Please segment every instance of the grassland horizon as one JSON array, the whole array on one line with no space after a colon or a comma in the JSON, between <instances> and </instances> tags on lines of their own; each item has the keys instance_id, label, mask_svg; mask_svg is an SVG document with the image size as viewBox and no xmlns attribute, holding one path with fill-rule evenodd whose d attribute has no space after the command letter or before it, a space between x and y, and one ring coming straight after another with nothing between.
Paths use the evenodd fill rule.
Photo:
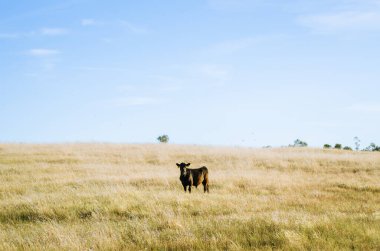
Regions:
<instances>
[{"instance_id":1,"label":"grassland horizon","mask_svg":"<svg viewBox=\"0 0 380 251\"><path fill-rule=\"evenodd\" d=\"M255 249L310 250L380 250L380 153L306 148L257 148L154 144L71 143L67 144L0 144L0 250L143 250L250 250ZM184 194L176 162L191 162L191 167L196 168L205 165L209 169L210 193L205 195L202 189L193 189L192 194Z\"/></svg>"}]
</instances>

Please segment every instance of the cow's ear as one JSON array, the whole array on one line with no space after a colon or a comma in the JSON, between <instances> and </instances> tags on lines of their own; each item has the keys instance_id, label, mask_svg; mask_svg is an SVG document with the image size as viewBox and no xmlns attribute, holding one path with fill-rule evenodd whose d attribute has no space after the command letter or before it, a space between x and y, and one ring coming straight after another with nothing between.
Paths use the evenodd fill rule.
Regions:
<instances>
[{"instance_id":1,"label":"cow's ear","mask_svg":"<svg viewBox=\"0 0 380 251\"><path fill-rule=\"evenodd\" d=\"M191 163L187 163L186 166L190 166Z\"/></svg>"},{"instance_id":2,"label":"cow's ear","mask_svg":"<svg viewBox=\"0 0 380 251\"><path fill-rule=\"evenodd\" d=\"M177 166L180 167L180 164L176 163Z\"/></svg>"}]
</instances>

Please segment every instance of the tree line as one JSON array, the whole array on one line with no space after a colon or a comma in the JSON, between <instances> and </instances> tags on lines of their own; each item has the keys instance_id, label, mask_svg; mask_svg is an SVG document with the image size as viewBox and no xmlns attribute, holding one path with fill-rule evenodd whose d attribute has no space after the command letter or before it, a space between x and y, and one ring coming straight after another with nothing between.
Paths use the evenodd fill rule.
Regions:
<instances>
[{"instance_id":1,"label":"tree line","mask_svg":"<svg viewBox=\"0 0 380 251\"><path fill-rule=\"evenodd\" d=\"M379 146L374 143L372 143L368 146L362 149L360 149L360 140L358 137L354 137L355 150L357 151L361 150L362 151L372 151L372 152L376 151L380 151L380 146ZM325 144L323 145L323 149L331 149L344 150L348 150L352 151L353 150L351 147L347 146L342 146L342 144L338 143L337 143L333 146L329 144ZM292 143L294 144L289 144L288 147L307 147L308 143L299 139L297 139ZM158 136L157 139L160 143L168 143L169 141L169 136L165 134ZM263 148L270 148L270 146L266 146Z\"/></svg>"},{"instance_id":2,"label":"tree line","mask_svg":"<svg viewBox=\"0 0 380 251\"><path fill-rule=\"evenodd\" d=\"M362 151L370 151L374 152L376 151L380 151L380 146L379 146L374 143L372 143L368 146L362 149L360 149L360 140L358 137L354 137L355 150L357 151L361 150ZM333 146L329 144L324 144L323 147L325 149L349 150L353 150L352 148L348 146L344 146L344 148L341 143L337 143ZM299 139L296 139L293 144L290 144L289 147L307 147L308 145L306 142Z\"/></svg>"}]
</instances>

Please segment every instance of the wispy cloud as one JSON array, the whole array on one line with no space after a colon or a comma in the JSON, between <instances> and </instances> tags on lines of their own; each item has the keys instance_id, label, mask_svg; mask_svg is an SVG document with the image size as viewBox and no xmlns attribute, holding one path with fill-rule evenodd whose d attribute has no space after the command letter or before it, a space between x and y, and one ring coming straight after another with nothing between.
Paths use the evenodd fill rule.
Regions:
<instances>
[{"instance_id":1,"label":"wispy cloud","mask_svg":"<svg viewBox=\"0 0 380 251\"><path fill-rule=\"evenodd\" d=\"M244 38L232 40L229 40L218 43L211 46L208 50L210 52L218 53L218 54L222 53L224 54L233 53L249 47L253 45L258 42L259 42L260 39L251 37L247 38Z\"/></svg>"},{"instance_id":2,"label":"wispy cloud","mask_svg":"<svg viewBox=\"0 0 380 251\"><path fill-rule=\"evenodd\" d=\"M226 80L229 74L229 71L225 68L227 67L219 65L211 64L204 64L199 66L199 72L206 77L209 78L220 80Z\"/></svg>"},{"instance_id":3,"label":"wispy cloud","mask_svg":"<svg viewBox=\"0 0 380 251\"><path fill-rule=\"evenodd\" d=\"M110 44L114 41L113 40L112 38L104 37L106 38L102 38L101 40L103 43Z\"/></svg>"},{"instance_id":4,"label":"wispy cloud","mask_svg":"<svg viewBox=\"0 0 380 251\"><path fill-rule=\"evenodd\" d=\"M0 39L11 39L18 38L19 36L18 34L14 33L0 33Z\"/></svg>"},{"instance_id":5,"label":"wispy cloud","mask_svg":"<svg viewBox=\"0 0 380 251\"><path fill-rule=\"evenodd\" d=\"M380 113L380 104L372 103L357 103L359 104L355 104L348 107L348 110L351 111L367 113Z\"/></svg>"},{"instance_id":6,"label":"wispy cloud","mask_svg":"<svg viewBox=\"0 0 380 251\"><path fill-rule=\"evenodd\" d=\"M95 72L102 71L116 71L125 72L126 70L126 68L120 67L97 67L89 66L85 66L83 67L79 67L76 69L87 71L97 71Z\"/></svg>"},{"instance_id":7,"label":"wispy cloud","mask_svg":"<svg viewBox=\"0 0 380 251\"><path fill-rule=\"evenodd\" d=\"M123 98L119 98L109 101L109 104L114 107L127 107L140 106L151 105L155 105L163 103L163 100L151 97L127 97Z\"/></svg>"},{"instance_id":8,"label":"wispy cloud","mask_svg":"<svg viewBox=\"0 0 380 251\"><path fill-rule=\"evenodd\" d=\"M302 25L310 28L313 32L320 33L331 33L341 31L361 31L376 30L380 30L380 11L345 11L339 12L326 14L308 15L299 17L298 22Z\"/></svg>"},{"instance_id":9,"label":"wispy cloud","mask_svg":"<svg viewBox=\"0 0 380 251\"><path fill-rule=\"evenodd\" d=\"M340 123L331 121L307 121L304 123L302 123L306 126L314 127L327 128L337 128L343 126Z\"/></svg>"},{"instance_id":10,"label":"wispy cloud","mask_svg":"<svg viewBox=\"0 0 380 251\"><path fill-rule=\"evenodd\" d=\"M137 34L144 34L148 33L147 29L140 26L138 26L127 21L120 21L120 24L125 27L130 31Z\"/></svg>"},{"instance_id":11,"label":"wispy cloud","mask_svg":"<svg viewBox=\"0 0 380 251\"><path fill-rule=\"evenodd\" d=\"M60 51L51 49L36 48L38 49L32 49L28 51L27 52L28 55L38 57L45 57L52 56L56 55L60 53Z\"/></svg>"},{"instance_id":12,"label":"wispy cloud","mask_svg":"<svg viewBox=\"0 0 380 251\"><path fill-rule=\"evenodd\" d=\"M268 2L268 0L265 1L261 0L208 0L208 4L212 9L226 11L246 11L259 4L262 4Z\"/></svg>"},{"instance_id":13,"label":"wispy cloud","mask_svg":"<svg viewBox=\"0 0 380 251\"><path fill-rule=\"evenodd\" d=\"M171 76L166 76L157 78L157 80L163 83L167 84L168 91L169 90L184 89L198 87L202 88L219 87L227 83L231 78L234 72L233 66L226 64L204 63L196 63L192 64L182 64L184 65L174 64L167 67L176 74Z\"/></svg>"},{"instance_id":14,"label":"wispy cloud","mask_svg":"<svg viewBox=\"0 0 380 251\"><path fill-rule=\"evenodd\" d=\"M37 34L35 33L37 32L32 31L31 32L27 32L21 33L17 32L9 33L0 33L0 39L17 39L21 38L30 37Z\"/></svg>"},{"instance_id":15,"label":"wispy cloud","mask_svg":"<svg viewBox=\"0 0 380 251\"><path fill-rule=\"evenodd\" d=\"M55 36L64 35L68 33L68 30L67 29L59 28L43 28L40 30L40 34L45 35L51 36Z\"/></svg>"},{"instance_id":16,"label":"wispy cloud","mask_svg":"<svg viewBox=\"0 0 380 251\"><path fill-rule=\"evenodd\" d=\"M59 36L68 34L70 32L66 29L62 28L42 28L38 30L34 30L27 32L22 32L4 33L0 33L0 39L16 39L33 37L38 36Z\"/></svg>"},{"instance_id":17,"label":"wispy cloud","mask_svg":"<svg viewBox=\"0 0 380 251\"><path fill-rule=\"evenodd\" d=\"M153 81L152 82L156 83L155 86L158 86L159 90L157 91L170 92L174 92L182 90L182 89L184 85L184 79L177 77L179 76L166 75L158 74L154 74L149 76Z\"/></svg>"},{"instance_id":18,"label":"wispy cloud","mask_svg":"<svg viewBox=\"0 0 380 251\"><path fill-rule=\"evenodd\" d=\"M204 53L208 53L220 55L231 54L251 48L255 47L254 46L268 42L282 40L288 38L288 36L287 35L279 34L272 34L268 35L263 35L250 37L246 37L228 40L222 41L218 43L213 44L203 50Z\"/></svg>"},{"instance_id":19,"label":"wispy cloud","mask_svg":"<svg viewBox=\"0 0 380 251\"><path fill-rule=\"evenodd\" d=\"M103 21L92 19L82 19L81 21L81 25L84 26L113 26L126 28L129 31L136 34L144 34L148 33L148 30L140 25L135 24L125 20L121 20L115 21L116 20L107 21Z\"/></svg>"},{"instance_id":20,"label":"wispy cloud","mask_svg":"<svg viewBox=\"0 0 380 251\"><path fill-rule=\"evenodd\" d=\"M82 19L81 21L81 25L84 26L92 26L101 24L103 23L95 20L96 19L92 19L86 18L88 19Z\"/></svg>"},{"instance_id":21,"label":"wispy cloud","mask_svg":"<svg viewBox=\"0 0 380 251\"><path fill-rule=\"evenodd\" d=\"M79 3L81 1L75 0L66 0L68 1L63 1L56 4L51 5L45 4L43 8L35 9L29 9L31 10L25 12L21 12L18 14L9 17L4 19L0 19L0 24L8 23L12 22L15 23L15 21L21 20L25 20L30 19L37 16L44 16L44 14L48 14L50 15L55 12L60 11L71 8Z\"/></svg>"}]
</instances>

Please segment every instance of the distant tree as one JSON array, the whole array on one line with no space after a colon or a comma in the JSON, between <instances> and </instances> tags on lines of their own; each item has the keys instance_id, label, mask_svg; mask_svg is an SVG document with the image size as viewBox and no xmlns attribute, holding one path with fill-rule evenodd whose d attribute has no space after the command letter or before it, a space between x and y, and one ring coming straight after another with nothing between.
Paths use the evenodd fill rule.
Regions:
<instances>
[{"instance_id":1,"label":"distant tree","mask_svg":"<svg viewBox=\"0 0 380 251\"><path fill-rule=\"evenodd\" d=\"M372 143L367 147L362 150L365 151L372 151L374 146L376 145L373 143Z\"/></svg>"},{"instance_id":2,"label":"distant tree","mask_svg":"<svg viewBox=\"0 0 380 251\"><path fill-rule=\"evenodd\" d=\"M324 144L323 148L326 149L330 149L331 147L331 145L329 144Z\"/></svg>"},{"instance_id":3,"label":"distant tree","mask_svg":"<svg viewBox=\"0 0 380 251\"><path fill-rule=\"evenodd\" d=\"M342 145L338 143L336 145L335 143L334 149L342 149Z\"/></svg>"},{"instance_id":4,"label":"distant tree","mask_svg":"<svg viewBox=\"0 0 380 251\"><path fill-rule=\"evenodd\" d=\"M346 146L342 149L344 150L348 150L352 151L352 148L348 146Z\"/></svg>"},{"instance_id":5,"label":"distant tree","mask_svg":"<svg viewBox=\"0 0 380 251\"><path fill-rule=\"evenodd\" d=\"M380 146L378 146L374 143L371 143L370 146L367 147L363 150L366 151L380 151Z\"/></svg>"},{"instance_id":6,"label":"distant tree","mask_svg":"<svg viewBox=\"0 0 380 251\"><path fill-rule=\"evenodd\" d=\"M293 145L288 145L291 147L306 147L309 145L305 142L300 140L301 139L297 139L295 140Z\"/></svg>"},{"instance_id":7,"label":"distant tree","mask_svg":"<svg viewBox=\"0 0 380 251\"><path fill-rule=\"evenodd\" d=\"M360 147L360 142L361 142L359 138L356 136L354 137L355 149L357 151L358 151Z\"/></svg>"},{"instance_id":8,"label":"distant tree","mask_svg":"<svg viewBox=\"0 0 380 251\"><path fill-rule=\"evenodd\" d=\"M169 139L169 136L165 134L160 136L156 139L161 143L168 143Z\"/></svg>"}]
</instances>

